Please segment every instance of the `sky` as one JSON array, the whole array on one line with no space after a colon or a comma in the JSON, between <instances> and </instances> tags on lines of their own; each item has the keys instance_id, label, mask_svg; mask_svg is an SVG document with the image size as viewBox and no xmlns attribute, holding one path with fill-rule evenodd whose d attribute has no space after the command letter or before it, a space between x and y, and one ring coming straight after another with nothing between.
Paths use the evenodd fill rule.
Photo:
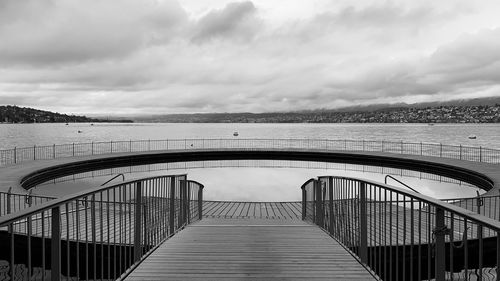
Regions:
<instances>
[{"instance_id":1,"label":"sky","mask_svg":"<svg viewBox=\"0 0 500 281\"><path fill-rule=\"evenodd\" d=\"M27 106L64 113L98 115L120 115L213 112L265 112L336 108L355 105L404 102L409 103L500 96L500 0L418 0L381 1L377 0L256 0L239 2L220 0L0 0L0 104Z\"/></svg>"}]
</instances>

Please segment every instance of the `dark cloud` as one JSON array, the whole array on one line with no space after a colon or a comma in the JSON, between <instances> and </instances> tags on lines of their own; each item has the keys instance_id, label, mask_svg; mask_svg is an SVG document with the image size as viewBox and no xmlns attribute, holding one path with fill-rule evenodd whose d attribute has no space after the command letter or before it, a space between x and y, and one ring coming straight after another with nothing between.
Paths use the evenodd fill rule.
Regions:
<instances>
[{"instance_id":1,"label":"dark cloud","mask_svg":"<svg viewBox=\"0 0 500 281\"><path fill-rule=\"evenodd\" d=\"M15 1L7 0L0 9L0 17L7 15L3 18L4 24L0 26L0 38L9 38L0 42L0 66L19 65L47 66L53 64L63 64L80 63L91 60L120 59L156 42L164 42L175 35L176 28L187 22L187 15L177 2L171 1L156 2L151 0L143 1L123 0L119 5L114 1L109 0L69 1L54 0L28 1ZM26 2L19 4L14 3Z\"/></svg>"},{"instance_id":2,"label":"dark cloud","mask_svg":"<svg viewBox=\"0 0 500 281\"><path fill-rule=\"evenodd\" d=\"M194 42L201 42L216 38L229 37L240 39L247 39L252 37L256 31L257 20L255 18L256 8L252 2L246 1L248 2L240 2L230 3L225 6L224 9L212 11L199 20L196 24L193 39Z\"/></svg>"}]
</instances>

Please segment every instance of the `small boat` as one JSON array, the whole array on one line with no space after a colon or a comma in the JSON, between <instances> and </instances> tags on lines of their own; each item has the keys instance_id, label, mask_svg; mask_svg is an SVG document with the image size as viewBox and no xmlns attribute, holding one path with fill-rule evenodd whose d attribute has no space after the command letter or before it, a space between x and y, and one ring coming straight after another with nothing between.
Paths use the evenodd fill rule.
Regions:
<instances>
[{"instance_id":1,"label":"small boat","mask_svg":"<svg viewBox=\"0 0 500 281\"><path fill-rule=\"evenodd\" d=\"M80 130L78 130L78 133L82 133L82 131Z\"/></svg>"},{"instance_id":2,"label":"small boat","mask_svg":"<svg viewBox=\"0 0 500 281\"><path fill-rule=\"evenodd\" d=\"M475 139L478 137L475 135L469 135L468 138L471 139Z\"/></svg>"},{"instance_id":3,"label":"small boat","mask_svg":"<svg viewBox=\"0 0 500 281\"><path fill-rule=\"evenodd\" d=\"M428 123L429 126L434 126L434 123Z\"/></svg>"},{"instance_id":4,"label":"small boat","mask_svg":"<svg viewBox=\"0 0 500 281\"><path fill-rule=\"evenodd\" d=\"M234 137L235 135L235 137L239 135L239 134L236 130L233 134Z\"/></svg>"},{"instance_id":5,"label":"small boat","mask_svg":"<svg viewBox=\"0 0 500 281\"><path fill-rule=\"evenodd\" d=\"M66 123L65 126L66 124L66 126L70 124Z\"/></svg>"}]
</instances>

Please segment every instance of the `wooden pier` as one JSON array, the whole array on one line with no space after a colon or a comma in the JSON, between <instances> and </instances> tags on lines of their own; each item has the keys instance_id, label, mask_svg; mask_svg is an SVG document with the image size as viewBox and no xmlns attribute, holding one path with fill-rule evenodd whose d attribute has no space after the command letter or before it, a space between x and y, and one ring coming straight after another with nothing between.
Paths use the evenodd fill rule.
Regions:
<instances>
[{"instance_id":1,"label":"wooden pier","mask_svg":"<svg viewBox=\"0 0 500 281\"><path fill-rule=\"evenodd\" d=\"M318 227L299 220L265 219L226 219L207 218L188 226L177 235L165 242L139 265L125 280L133 281L138 280L273 280L376 280L368 270L364 267L346 250L326 233Z\"/></svg>"}]
</instances>

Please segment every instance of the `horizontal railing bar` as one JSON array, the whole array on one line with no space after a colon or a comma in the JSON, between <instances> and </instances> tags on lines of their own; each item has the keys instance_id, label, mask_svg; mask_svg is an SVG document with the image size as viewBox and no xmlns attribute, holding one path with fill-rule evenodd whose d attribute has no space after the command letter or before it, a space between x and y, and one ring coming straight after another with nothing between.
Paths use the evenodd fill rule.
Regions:
<instances>
[{"instance_id":1,"label":"horizontal railing bar","mask_svg":"<svg viewBox=\"0 0 500 281\"><path fill-rule=\"evenodd\" d=\"M500 156L500 149L463 145L451 145L439 143L427 142L414 142L383 140L334 139L318 138L309 139L305 138L285 138L275 139L265 138L261 139L257 138L239 138L235 139L219 138L188 138L184 139L175 139L133 140L103 141L80 143L73 143L48 145L17 148L0 150L0 153L6 154L10 152L28 153L30 155L19 155L11 162L16 163L17 157L21 161L32 160L36 160L36 155L32 155L31 153L46 155L42 159L58 158L56 148L67 150L59 151L67 154L71 151L73 156L93 155L95 145L98 154L107 153L113 153L113 145L118 146L126 146L130 152L133 144L148 144L147 149L143 147L135 148L134 151L142 151L159 150L151 148L150 144L154 145L159 142L170 143L182 143L187 147L187 142L213 142L220 145L224 142L231 142L237 144L243 142L288 142L292 145L296 142L303 145L308 142L307 146L310 148L310 142L316 142L322 144L324 141L327 147L329 143L343 143L346 145L362 145L362 150L374 151L394 150L386 152L394 153L396 149L402 154L421 154L431 146L430 148L440 148L439 157L447 157L442 153L459 153L462 160L471 161L476 161L478 160L463 159L467 154L462 156L460 152L473 150L480 153L471 156L478 157L481 163L484 157L486 159L493 155L481 155L483 151L490 153L498 153L494 156ZM88 151L82 153L74 149L82 146L91 146L91 153ZM98 147L103 145L109 145L109 151ZM123 152L123 147L118 147L116 152ZM366 150L366 145L376 145L376 147L369 147ZM341 150L349 150L349 148L344 146ZM413 147L414 153L411 153L411 146ZM446 151L446 149L455 149L451 151ZM68 157L71 155L65 155L62 157ZM407 149L404 152L405 145ZM158 149L165 149L163 147Z\"/></svg>"},{"instance_id":2,"label":"horizontal railing bar","mask_svg":"<svg viewBox=\"0 0 500 281\"><path fill-rule=\"evenodd\" d=\"M463 217L476 223L482 224L496 231L500 231L500 222L478 214L469 210L459 207L455 205L444 202L426 195L410 192L401 188L387 185L375 181L353 177L332 176L331 178L348 180L352 180L377 186L382 187L387 190L395 192L400 195L409 197L415 199L417 199L424 203L432 205L457 214ZM318 178L329 177L327 176L323 176Z\"/></svg>"},{"instance_id":3,"label":"horizontal railing bar","mask_svg":"<svg viewBox=\"0 0 500 281\"><path fill-rule=\"evenodd\" d=\"M76 200L82 200L78 198L89 196L98 192L117 187L154 179L163 178L173 177L186 176L186 174L179 174L177 175L156 176L145 178L132 180L109 186L103 186L95 187L91 188L61 197L53 200L49 201L24 209L12 214L8 214L0 218L0 227L13 222L27 216L33 215L42 211L46 211L69 202Z\"/></svg>"},{"instance_id":4,"label":"horizontal railing bar","mask_svg":"<svg viewBox=\"0 0 500 281\"><path fill-rule=\"evenodd\" d=\"M24 193L12 193L1 191L0 190L0 194L3 195L8 195L20 197L26 197L46 199L54 199L57 197L53 197L47 196L34 194Z\"/></svg>"}]
</instances>

